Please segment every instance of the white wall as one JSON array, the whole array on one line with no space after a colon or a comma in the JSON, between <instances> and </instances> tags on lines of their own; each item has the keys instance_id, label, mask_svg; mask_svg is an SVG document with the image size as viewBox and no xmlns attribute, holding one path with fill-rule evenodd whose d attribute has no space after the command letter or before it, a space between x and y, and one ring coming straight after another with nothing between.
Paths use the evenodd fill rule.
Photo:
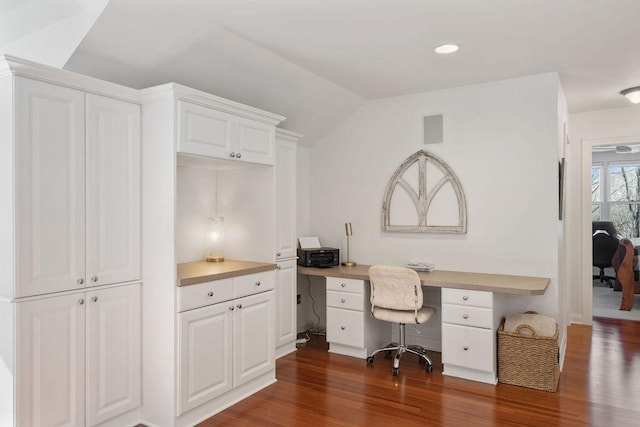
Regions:
<instances>
[{"instance_id":1,"label":"white wall","mask_svg":"<svg viewBox=\"0 0 640 427\"><path fill-rule=\"evenodd\" d=\"M319 236L323 245L339 247L345 253L344 222L352 222L351 259L362 264L384 263L401 265L411 259L420 258L434 260L438 269L542 276L551 278L551 285L544 296L510 298L510 306L515 311L530 309L558 318L558 147L560 90L558 77L555 73L372 101L365 104L310 149L309 180L309 234ZM464 235L451 235L382 233L381 228L381 206L386 185L393 172L408 156L423 148L434 153L447 162L459 177L466 195L468 207L468 232ZM422 116L444 114L444 144L423 146L422 141Z\"/></svg>"},{"instance_id":2,"label":"white wall","mask_svg":"<svg viewBox=\"0 0 640 427\"><path fill-rule=\"evenodd\" d=\"M577 113L569 115L569 132L571 143L567 145L568 178L567 199L567 221L568 231L571 237L568 241L571 255L568 265L570 270L571 283L570 296L570 314L572 322L590 324L591 320L590 309L584 306L591 299L584 296L586 292L591 292L591 277L583 277L583 245L585 238L590 241L591 237L589 232L585 234L582 229L582 166L583 146L592 145L594 140L611 141L626 139L633 140L640 136L640 106L631 106L626 108ZM590 222L590 211L588 217L587 222Z\"/></svg>"}]
</instances>

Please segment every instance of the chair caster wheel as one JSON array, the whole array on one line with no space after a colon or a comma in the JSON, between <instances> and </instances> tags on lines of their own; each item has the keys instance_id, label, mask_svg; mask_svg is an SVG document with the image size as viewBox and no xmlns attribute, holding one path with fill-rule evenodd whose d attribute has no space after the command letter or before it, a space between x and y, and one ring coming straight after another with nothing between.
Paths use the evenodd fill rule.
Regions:
<instances>
[{"instance_id":1,"label":"chair caster wheel","mask_svg":"<svg viewBox=\"0 0 640 427\"><path fill-rule=\"evenodd\" d=\"M433 366L432 365L428 365L425 367L425 371L431 373L433 369Z\"/></svg>"},{"instance_id":2,"label":"chair caster wheel","mask_svg":"<svg viewBox=\"0 0 640 427\"><path fill-rule=\"evenodd\" d=\"M394 367L393 369L392 367L392 375L394 376L398 376L399 374L399 368Z\"/></svg>"},{"instance_id":3,"label":"chair caster wheel","mask_svg":"<svg viewBox=\"0 0 640 427\"><path fill-rule=\"evenodd\" d=\"M368 356L366 359L366 361L368 365L373 364L374 360L374 356Z\"/></svg>"}]
</instances>

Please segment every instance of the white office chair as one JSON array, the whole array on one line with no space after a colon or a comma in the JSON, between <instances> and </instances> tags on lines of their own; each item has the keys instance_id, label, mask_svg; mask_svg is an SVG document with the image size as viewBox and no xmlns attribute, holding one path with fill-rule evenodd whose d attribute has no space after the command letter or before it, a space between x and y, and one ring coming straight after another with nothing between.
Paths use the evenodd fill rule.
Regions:
<instances>
[{"instance_id":1,"label":"white office chair","mask_svg":"<svg viewBox=\"0 0 640 427\"><path fill-rule=\"evenodd\" d=\"M423 296L420 279L416 272L408 268L393 266L374 265L369 268L369 274L371 290L371 313L374 318L399 324L399 343L392 343L385 347L377 350L367 357L367 363L372 364L377 353L383 352L387 355L395 351L392 373L396 377L399 372L399 364L403 353L408 352L416 355L425 362L425 371L432 372L432 363L422 346L407 346L405 342L405 324L421 324L426 322L434 316L435 309L428 307L423 307Z\"/></svg>"}]
</instances>

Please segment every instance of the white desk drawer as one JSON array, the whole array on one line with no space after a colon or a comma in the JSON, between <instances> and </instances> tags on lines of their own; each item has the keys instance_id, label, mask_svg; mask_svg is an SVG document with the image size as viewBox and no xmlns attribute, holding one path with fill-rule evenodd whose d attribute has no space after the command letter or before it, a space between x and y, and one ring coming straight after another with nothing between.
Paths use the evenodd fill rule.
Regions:
<instances>
[{"instance_id":1,"label":"white desk drawer","mask_svg":"<svg viewBox=\"0 0 640 427\"><path fill-rule=\"evenodd\" d=\"M356 294L352 293L344 292L333 291L327 290L327 307L332 307L345 309L354 310L362 312L364 308L363 294Z\"/></svg>"},{"instance_id":2,"label":"white desk drawer","mask_svg":"<svg viewBox=\"0 0 640 427\"><path fill-rule=\"evenodd\" d=\"M346 310L328 307L327 310L327 341L333 343L341 344L356 347L364 347L364 330L363 313L356 311Z\"/></svg>"},{"instance_id":3,"label":"white desk drawer","mask_svg":"<svg viewBox=\"0 0 640 427\"><path fill-rule=\"evenodd\" d=\"M493 327L493 313L492 309L452 304L442 304L442 322L475 327L490 329Z\"/></svg>"},{"instance_id":4,"label":"white desk drawer","mask_svg":"<svg viewBox=\"0 0 640 427\"><path fill-rule=\"evenodd\" d=\"M326 290L342 291L360 294L364 294L364 287L369 284L362 280L353 279L349 279L330 277L326 277Z\"/></svg>"},{"instance_id":5,"label":"white desk drawer","mask_svg":"<svg viewBox=\"0 0 640 427\"><path fill-rule=\"evenodd\" d=\"M268 272L263 272L234 277L234 298L237 298L259 293L274 289L275 283L275 276L274 271L266 271Z\"/></svg>"},{"instance_id":6,"label":"white desk drawer","mask_svg":"<svg viewBox=\"0 0 640 427\"><path fill-rule=\"evenodd\" d=\"M230 278L186 286L178 287L178 311L180 312L221 302L233 299L233 280Z\"/></svg>"},{"instance_id":7,"label":"white desk drawer","mask_svg":"<svg viewBox=\"0 0 640 427\"><path fill-rule=\"evenodd\" d=\"M445 366L445 372L449 364L467 368L490 372L494 371L495 367L495 332L491 329L484 329L448 324L442 324L442 361Z\"/></svg>"},{"instance_id":8,"label":"white desk drawer","mask_svg":"<svg viewBox=\"0 0 640 427\"><path fill-rule=\"evenodd\" d=\"M491 292L456 289L446 288L442 288L442 303L455 304L470 306L489 308L493 308L493 295Z\"/></svg>"}]
</instances>

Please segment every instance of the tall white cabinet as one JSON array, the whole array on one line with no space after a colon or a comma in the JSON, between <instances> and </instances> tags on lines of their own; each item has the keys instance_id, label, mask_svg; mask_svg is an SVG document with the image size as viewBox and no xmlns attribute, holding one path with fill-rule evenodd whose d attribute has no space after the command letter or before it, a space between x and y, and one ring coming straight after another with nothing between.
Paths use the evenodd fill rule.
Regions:
<instances>
[{"instance_id":1,"label":"tall white cabinet","mask_svg":"<svg viewBox=\"0 0 640 427\"><path fill-rule=\"evenodd\" d=\"M271 271L268 291L253 295L241 293L240 277L178 287L176 263L203 261L205 255L197 248L204 240L204 230L201 226L208 216L223 216L225 228L225 261L233 260L273 263L275 243L275 144L276 126L283 117L176 84L169 84L143 90L143 157L142 161L143 221L143 274L145 281L143 292L143 384L144 396L142 415L147 424L161 426L192 426L275 381L276 313L279 308L273 297L279 286ZM200 299L207 300L204 304L189 304Z\"/></svg>"},{"instance_id":2,"label":"tall white cabinet","mask_svg":"<svg viewBox=\"0 0 640 427\"><path fill-rule=\"evenodd\" d=\"M0 315L3 331L0 338L0 422L2 426L97 425L132 425L140 418L140 110L136 91L10 57L2 57L0 80L0 288Z\"/></svg>"},{"instance_id":3,"label":"tall white cabinet","mask_svg":"<svg viewBox=\"0 0 640 427\"><path fill-rule=\"evenodd\" d=\"M282 129L276 129L275 159L275 261L277 265L276 280L276 357L281 357L295 350L297 334L297 260L296 193L296 144L303 135Z\"/></svg>"}]
</instances>

